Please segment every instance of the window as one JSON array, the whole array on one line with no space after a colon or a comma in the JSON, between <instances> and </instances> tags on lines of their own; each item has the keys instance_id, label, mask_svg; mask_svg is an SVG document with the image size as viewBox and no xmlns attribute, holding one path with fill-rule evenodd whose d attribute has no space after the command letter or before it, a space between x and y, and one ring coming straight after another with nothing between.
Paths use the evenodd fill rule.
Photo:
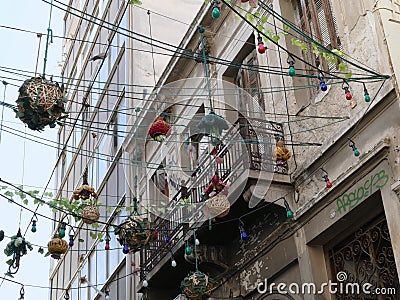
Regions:
<instances>
[{"instance_id":1,"label":"window","mask_svg":"<svg viewBox=\"0 0 400 300\"><path fill-rule=\"evenodd\" d=\"M254 50L241 62L247 67L240 69L236 78L236 85L244 89L247 93L251 95L255 101L249 101L249 99L245 99L244 95L239 95L239 108L247 112L250 116L265 109L264 97L262 93L258 68L257 52Z\"/></svg>"},{"instance_id":2,"label":"window","mask_svg":"<svg viewBox=\"0 0 400 300\"><path fill-rule=\"evenodd\" d=\"M324 46L330 49L340 49L341 43L337 33L337 27L336 20L333 14L331 0L297 0L301 26L306 33L313 37L313 39L319 42ZM309 56L313 55L315 57L308 57L309 61L314 65L320 66L324 70L331 69L335 66L328 66L326 62L322 62L313 54L311 49L309 49L308 54Z\"/></svg>"}]
</instances>

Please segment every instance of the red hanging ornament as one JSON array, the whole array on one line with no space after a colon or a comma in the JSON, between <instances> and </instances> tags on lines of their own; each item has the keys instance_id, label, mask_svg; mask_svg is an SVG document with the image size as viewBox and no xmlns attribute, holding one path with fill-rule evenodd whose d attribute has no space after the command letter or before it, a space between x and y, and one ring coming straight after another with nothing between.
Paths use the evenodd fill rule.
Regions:
<instances>
[{"instance_id":1,"label":"red hanging ornament","mask_svg":"<svg viewBox=\"0 0 400 300\"><path fill-rule=\"evenodd\" d=\"M166 121L161 118L160 118L154 122L151 126L149 130L149 134L155 141L159 141L160 142L164 140L171 129L171 127Z\"/></svg>"}]
</instances>

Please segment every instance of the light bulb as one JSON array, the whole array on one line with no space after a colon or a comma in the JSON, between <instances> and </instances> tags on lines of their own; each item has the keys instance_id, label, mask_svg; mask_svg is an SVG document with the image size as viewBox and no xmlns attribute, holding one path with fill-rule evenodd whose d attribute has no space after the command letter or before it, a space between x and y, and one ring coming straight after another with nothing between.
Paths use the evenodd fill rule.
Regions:
<instances>
[{"instance_id":1,"label":"light bulb","mask_svg":"<svg viewBox=\"0 0 400 300\"><path fill-rule=\"evenodd\" d=\"M359 151L356 147L355 149L354 147L353 152L356 157L360 156L360 152Z\"/></svg>"},{"instance_id":2,"label":"light bulb","mask_svg":"<svg viewBox=\"0 0 400 300\"><path fill-rule=\"evenodd\" d=\"M173 259L171 262L171 266L175 268L177 265L176 261Z\"/></svg>"},{"instance_id":3,"label":"light bulb","mask_svg":"<svg viewBox=\"0 0 400 300\"><path fill-rule=\"evenodd\" d=\"M242 238L240 239L244 241L248 240L248 236L246 232L243 230L241 232L241 236L240 237Z\"/></svg>"},{"instance_id":4,"label":"light bulb","mask_svg":"<svg viewBox=\"0 0 400 300\"><path fill-rule=\"evenodd\" d=\"M327 91L328 88L325 82L326 81L321 81L320 84L321 91Z\"/></svg>"},{"instance_id":5,"label":"light bulb","mask_svg":"<svg viewBox=\"0 0 400 300\"><path fill-rule=\"evenodd\" d=\"M214 7L212 11L212 17L215 19L219 18L221 13L220 14L220 9L218 7Z\"/></svg>"},{"instance_id":6,"label":"light bulb","mask_svg":"<svg viewBox=\"0 0 400 300\"><path fill-rule=\"evenodd\" d=\"M289 76L291 76L292 77L296 75L296 72L294 66L290 66L289 69L289 74L288 72Z\"/></svg>"},{"instance_id":7,"label":"light bulb","mask_svg":"<svg viewBox=\"0 0 400 300\"><path fill-rule=\"evenodd\" d=\"M292 212L289 208L287 211L287 217L288 219L292 219L294 216L293 210Z\"/></svg>"},{"instance_id":8,"label":"light bulb","mask_svg":"<svg viewBox=\"0 0 400 300\"><path fill-rule=\"evenodd\" d=\"M200 245L200 242L196 237L195 241L195 245L198 246Z\"/></svg>"},{"instance_id":9,"label":"light bulb","mask_svg":"<svg viewBox=\"0 0 400 300\"><path fill-rule=\"evenodd\" d=\"M145 278L145 280L143 280L143 284L142 284L144 288L147 288L148 286L148 282Z\"/></svg>"},{"instance_id":10,"label":"light bulb","mask_svg":"<svg viewBox=\"0 0 400 300\"><path fill-rule=\"evenodd\" d=\"M346 95L346 99L348 100L352 100L353 96L352 98L352 95L350 91L348 91L344 94Z\"/></svg>"},{"instance_id":11,"label":"light bulb","mask_svg":"<svg viewBox=\"0 0 400 300\"><path fill-rule=\"evenodd\" d=\"M74 236L72 235L70 235L69 240L69 246L72 247L74 246Z\"/></svg>"},{"instance_id":12,"label":"light bulb","mask_svg":"<svg viewBox=\"0 0 400 300\"><path fill-rule=\"evenodd\" d=\"M105 246L105 250L110 250L110 246L109 242L106 242Z\"/></svg>"},{"instance_id":13,"label":"light bulb","mask_svg":"<svg viewBox=\"0 0 400 300\"><path fill-rule=\"evenodd\" d=\"M189 245L187 247L186 245L185 251L186 256L187 255L191 255L192 253L192 249Z\"/></svg>"},{"instance_id":14,"label":"light bulb","mask_svg":"<svg viewBox=\"0 0 400 300\"><path fill-rule=\"evenodd\" d=\"M328 188L332 188L333 185L332 184L329 179L326 181L326 187Z\"/></svg>"},{"instance_id":15,"label":"light bulb","mask_svg":"<svg viewBox=\"0 0 400 300\"><path fill-rule=\"evenodd\" d=\"M370 102L371 100L371 98L368 92L369 91L365 91L365 93L364 98L366 102Z\"/></svg>"},{"instance_id":16,"label":"light bulb","mask_svg":"<svg viewBox=\"0 0 400 300\"><path fill-rule=\"evenodd\" d=\"M170 240L169 236L166 236L165 238L165 242L168 243Z\"/></svg>"},{"instance_id":17,"label":"light bulb","mask_svg":"<svg viewBox=\"0 0 400 300\"><path fill-rule=\"evenodd\" d=\"M60 238L66 237L65 236L65 229L62 228L60 229L58 234Z\"/></svg>"},{"instance_id":18,"label":"light bulb","mask_svg":"<svg viewBox=\"0 0 400 300\"><path fill-rule=\"evenodd\" d=\"M128 254L129 252L129 247L126 243L123 247L123 252L124 254Z\"/></svg>"},{"instance_id":19,"label":"light bulb","mask_svg":"<svg viewBox=\"0 0 400 300\"><path fill-rule=\"evenodd\" d=\"M258 51L260 54L264 54L266 51L266 49L263 42L262 42L258 44Z\"/></svg>"}]
</instances>

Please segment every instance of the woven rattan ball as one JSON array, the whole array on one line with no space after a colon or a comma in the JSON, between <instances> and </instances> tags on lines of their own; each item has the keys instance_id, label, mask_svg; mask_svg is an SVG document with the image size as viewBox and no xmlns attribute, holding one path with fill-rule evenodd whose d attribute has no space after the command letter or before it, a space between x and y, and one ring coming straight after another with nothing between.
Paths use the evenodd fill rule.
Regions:
<instances>
[{"instance_id":1,"label":"woven rattan ball","mask_svg":"<svg viewBox=\"0 0 400 300\"><path fill-rule=\"evenodd\" d=\"M48 250L51 254L51 257L56 259L60 259L61 255L66 253L68 249L68 243L64 240L60 238L59 238L58 234L55 234L52 240L47 244Z\"/></svg>"},{"instance_id":2,"label":"woven rattan ball","mask_svg":"<svg viewBox=\"0 0 400 300\"><path fill-rule=\"evenodd\" d=\"M207 200L206 205L211 216L215 216L219 218L220 218L224 217L228 215L230 210L230 203L226 195L221 194L217 194L217 195Z\"/></svg>"},{"instance_id":3,"label":"woven rattan ball","mask_svg":"<svg viewBox=\"0 0 400 300\"><path fill-rule=\"evenodd\" d=\"M82 211L82 218L84 223L87 224L92 224L99 220L100 214L98 207L94 205L87 205Z\"/></svg>"}]
</instances>

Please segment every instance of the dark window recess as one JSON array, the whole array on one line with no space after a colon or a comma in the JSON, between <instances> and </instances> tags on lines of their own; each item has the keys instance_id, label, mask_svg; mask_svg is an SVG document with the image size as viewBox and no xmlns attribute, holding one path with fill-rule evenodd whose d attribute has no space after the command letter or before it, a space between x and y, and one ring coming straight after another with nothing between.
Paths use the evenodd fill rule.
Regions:
<instances>
[{"instance_id":1,"label":"dark window recess","mask_svg":"<svg viewBox=\"0 0 400 300\"><path fill-rule=\"evenodd\" d=\"M377 299L381 300L398 299L397 296L400 292L399 280L397 272L393 250L386 220L381 216L370 223L362 227L344 241L329 250L329 257L331 268L333 281L339 283L337 279L341 273L339 272L345 272L347 279L342 283L358 283L360 287L360 295L351 295L343 293L336 295L336 299L342 300L347 299L357 300L358 299ZM395 289L395 295L366 295L362 293L362 287L366 284L372 284L371 291L376 288Z\"/></svg>"}]
</instances>

